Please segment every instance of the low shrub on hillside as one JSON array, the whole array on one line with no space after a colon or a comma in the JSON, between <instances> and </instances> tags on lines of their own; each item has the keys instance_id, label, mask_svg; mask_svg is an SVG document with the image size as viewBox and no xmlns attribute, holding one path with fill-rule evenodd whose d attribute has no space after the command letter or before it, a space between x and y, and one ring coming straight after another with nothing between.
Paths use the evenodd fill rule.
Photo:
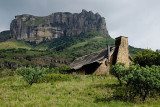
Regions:
<instances>
[{"instance_id":1,"label":"low shrub on hillside","mask_svg":"<svg viewBox=\"0 0 160 107\"><path fill-rule=\"evenodd\" d=\"M57 81L66 81L71 80L71 76L67 75L61 75L64 74L69 70L70 70L70 67L68 66L61 66L63 67L58 67L60 68L56 67L51 69L47 68L44 68L44 67L41 69L33 67L27 67L27 68L25 67L17 68L16 71L17 74L22 76L26 82L28 82L31 86L34 83L42 82ZM43 74L48 74L46 75Z\"/></svg>"},{"instance_id":2,"label":"low shrub on hillside","mask_svg":"<svg viewBox=\"0 0 160 107\"><path fill-rule=\"evenodd\" d=\"M31 86L33 83L37 83L43 76L43 74L47 73L47 70L49 69L43 68L41 69L29 67L28 68L22 67L20 68L19 68L16 70L17 74L21 75L24 79L24 80L30 84Z\"/></svg>"},{"instance_id":3,"label":"low shrub on hillside","mask_svg":"<svg viewBox=\"0 0 160 107\"><path fill-rule=\"evenodd\" d=\"M58 74L59 73L63 74L67 73L67 70L68 72L71 68L70 67L65 65L65 66L58 67L52 68L50 69L48 73L54 73Z\"/></svg>"},{"instance_id":4,"label":"low shrub on hillside","mask_svg":"<svg viewBox=\"0 0 160 107\"><path fill-rule=\"evenodd\" d=\"M123 63L118 63L112 67L111 74L115 76L118 80L120 84L121 86L122 84L123 77L125 76L125 74L127 69L125 68L125 64Z\"/></svg>"},{"instance_id":5,"label":"low shrub on hillside","mask_svg":"<svg viewBox=\"0 0 160 107\"><path fill-rule=\"evenodd\" d=\"M63 66L59 68L59 72L63 74L66 73L67 73L67 70L68 72L71 68L68 66Z\"/></svg>"},{"instance_id":6,"label":"low shrub on hillside","mask_svg":"<svg viewBox=\"0 0 160 107\"><path fill-rule=\"evenodd\" d=\"M127 68L122 64L116 64L116 65L112 67L111 74L112 74L117 77L121 85L123 81L123 86L127 87L126 88L124 98L129 100L133 100L136 97L140 97L143 101L145 100L147 96L152 95L156 92L157 93L159 92L160 88L160 66L158 66L152 65L151 67L145 66L147 67L140 67L140 65L138 65L130 64L132 65L128 68Z\"/></svg>"}]
</instances>

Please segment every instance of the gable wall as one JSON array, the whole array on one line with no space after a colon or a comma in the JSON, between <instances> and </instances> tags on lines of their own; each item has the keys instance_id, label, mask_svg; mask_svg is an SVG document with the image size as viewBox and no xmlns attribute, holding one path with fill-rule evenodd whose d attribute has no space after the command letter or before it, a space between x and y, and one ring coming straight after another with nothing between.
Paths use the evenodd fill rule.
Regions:
<instances>
[{"instance_id":1,"label":"gable wall","mask_svg":"<svg viewBox=\"0 0 160 107\"><path fill-rule=\"evenodd\" d=\"M130 63L131 62L129 56L129 51L128 42L128 38L126 37L120 37L116 39L117 44L115 45L120 45L115 47L118 48L117 58L116 59L116 64L118 62L125 63L125 64L128 68Z\"/></svg>"},{"instance_id":2,"label":"gable wall","mask_svg":"<svg viewBox=\"0 0 160 107\"><path fill-rule=\"evenodd\" d=\"M105 62L101 64L93 74L99 75L103 75L104 74L109 73L109 69L106 65L106 62Z\"/></svg>"}]
</instances>

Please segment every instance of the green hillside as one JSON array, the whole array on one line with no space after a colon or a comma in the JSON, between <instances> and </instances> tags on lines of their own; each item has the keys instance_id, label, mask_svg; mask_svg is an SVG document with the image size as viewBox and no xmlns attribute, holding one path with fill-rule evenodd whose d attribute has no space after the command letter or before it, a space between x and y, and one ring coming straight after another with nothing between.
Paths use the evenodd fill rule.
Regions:
<instances>
[{"instance_id":1,"label":"green hillside","mask_svg":"<svg viewBox=\"0 0 160 107\"><path fill-rule=\"evenodd\" d=\"M54 53L54 55L58 57L71 58L75 58L95 52L103 49L107 47L107 45L114 46L114 44L115 40L108 36L104 36L99 34L98 32L94 31L93 32L85 33L82 34L78 36L70 37L63 37L51 40L52 41L45 41L37 45L33 43L27 43L23 41L18 41L14 39L10 39L4 42L1 42L0 45L0 49L15 49L22 48L29 49L40 50L44 51L47 50L52 53ZM130 53L131 54L129 55L134 56L134 53L135 55L137 51L141 51L143 49L137 48L135 48L131 46L129 47Z\"/></svg>"},{"instance_id":2,"label":"green hillside","mask_svg":"<svg viewBox=\"0 0 160 107\"><path fill-rule=\"evenodd\" d=\"M20 48L31 49L32 47L30 44L26 43L23 41L18 41L14 39L10 39L4 42L1 42L0 45L0 49L8 49L17 48L15 49Z\"/></svg>"},{"instance_id":3,"label":"green hillside","mask_svg":"<svg viewBox=\"0 0 160 107\"><path fill-rule=\"evenodd\" d=\"M48 49L60 52L61 54L65 54L68 57L78 57L95 52L103 49L107 47L107 44L111 46L115 46L114 45L115 40L110 37L101 35L98 32L94 31L93 32L85 33L80 35L76 37L70 37L68 38L64 37L56 39L53 40L49 42L45 42L41 43L37 46L36 45L35 49ZM131 46L129 48L131 57L132 55L133 57L135 53L136 54L137 51L141 51L143 49L137 48L135 48Z\"/></svg>"}]
</instances>

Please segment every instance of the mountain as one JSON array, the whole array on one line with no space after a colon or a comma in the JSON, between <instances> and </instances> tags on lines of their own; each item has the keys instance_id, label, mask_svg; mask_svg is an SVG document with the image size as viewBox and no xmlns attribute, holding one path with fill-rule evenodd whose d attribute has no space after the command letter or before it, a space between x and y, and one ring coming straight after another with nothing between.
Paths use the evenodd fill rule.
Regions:
<instances>
[{"instance_id":1,"label":"mountain","mask_svg":"<svg viewBox=\"0 0 160 107\"><path fill-rule=\"evenodd\" d=\"M115 40L109 36L106 26L105 19L98 14L99 13L94 14L94 13L90 11L82 10L82 12L73 14L68 12L60 12L49 15L50 16L41 17L30 15L22 15L16 16L14 20L11 23L10 31L4 31L0 33L0 68L7 68L14 69L21 66L28 66L30 65L44 67L44 66L53 67L59 66L66 65L70 64L75 58L90 54L98 51L103 49L107 47L107 45L114 46ZM129 46L130 54L132 56L134 56L136 52L141 51L142 49Z\"/></svg>"},{"instance_id":2,"label":"mountain","mask_svg":"<svg viewBox=\"0 0 160 107\"><path fill-rule=\"evenodd\" d=\"M11 31L8 30L0 32L0 42L3 42L11 38L10 32Z\"/></svg>"},{"instance_id":3,"label":"mountain","mask_svg":"<svg viewBox=\"0 0 160 107\"><path fill-rule=\"evenodd\" d=\"M90 32L94 30L98 31L101 35L104 35L109 36L106 26L105 18L100 16L98 13L94 14L94 13L90 11L82 10L82 12L80 13L72 13L74 14L67 12L60 12L54 13L48 16L42 17L35 16L31 15L27 15L27 14L15 16L15 19L12 21L10 26L11 36L17 40L22 40L39 43L43 41L52 40L53 38L66 37L79 36L81 33Z\"/></svg>"}]
</instances>

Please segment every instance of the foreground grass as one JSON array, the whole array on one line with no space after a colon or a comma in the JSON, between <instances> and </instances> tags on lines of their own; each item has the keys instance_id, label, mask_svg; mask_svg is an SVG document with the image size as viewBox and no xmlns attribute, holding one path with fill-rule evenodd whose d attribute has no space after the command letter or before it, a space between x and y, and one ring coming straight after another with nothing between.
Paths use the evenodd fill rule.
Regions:
<instances>
[{"instance_id":1,"label":"foreground grass","mask_svg":"<svg viewBox=\"0 0 160 107\"><path fill-rule=\"evenodd\" d=\"M140 104L135 104L130 102L126 102L119 100L115 100L113 96L116 90L116 87L118 87L118 83L117 79L111 76L95 76L69 75L61 76L62 80L60 79L56 81L49 80L48 82L42 83L32 84L34 85L30 86L23 80L21 76L16 76L10 77L0 78L0 106L4 107L8 106L17 107L23 106L28 107L42 107L69 106L78 107L76 106L91 107L97 106L99 107L103 106L108 107L120 107L118 106L125 107L132 106L136 107L140 106L144 107L149 106L153 107L158 107L160 104L160 100L156 99L158 100L148 99L144 104L138 103ZM69 79L62 79L64 78L68 78L69 76ZM49 74L52 75L57 75L55 74Z\"/></svg>"}]
</instances>

